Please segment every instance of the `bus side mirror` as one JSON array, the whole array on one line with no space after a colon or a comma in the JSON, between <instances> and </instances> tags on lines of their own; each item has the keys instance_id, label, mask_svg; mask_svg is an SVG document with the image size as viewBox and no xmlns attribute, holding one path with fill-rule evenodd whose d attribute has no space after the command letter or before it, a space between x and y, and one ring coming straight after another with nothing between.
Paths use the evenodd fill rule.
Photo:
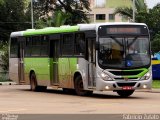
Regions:
<instances>
[{"instance_id":1,"label":"bus side mirror","mask_svg":"<svg viewBox=\"0 0 160 120\"><path fill-rule=\"evenodd\" d=\"M98 49L99 51L99 42L96 42L96 47L95 45L97 51Z\"/></svg>"}]
</instances>

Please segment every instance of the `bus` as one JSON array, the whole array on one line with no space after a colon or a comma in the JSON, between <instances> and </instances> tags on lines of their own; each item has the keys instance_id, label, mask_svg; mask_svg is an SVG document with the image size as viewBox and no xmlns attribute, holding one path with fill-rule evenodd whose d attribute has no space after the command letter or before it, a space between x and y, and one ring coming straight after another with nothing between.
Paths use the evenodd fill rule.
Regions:
<instances>
[{"instance_id":1,"label":"bus","mask_svg":"<svg viewBox=\"0 0 160 120\"><path fill-rule=\"evenodd\" d=\"M120 96L124 97L128 97L133 94L135 90L140 89L151 89L152 80L151 63L150 38L149 31L147 25L142 23L121 23L106 23L84 24L80 24L73 26L50 27L42 29L31 29L24 31L12 32L10 41L9 72L9 78L19 84L29 84L32 91L45 90L49 86L56 88L62 88L64 91L69 90L74 90L76 94L81 96L91 94L95 91L112 91L117 92Z\"/></svg>"},{"instance_id":2,"label":"bus","mask_svg":"<svg viewBox=\"0 0 160 120\"><path fill-rule=\"evenodd\" d=\"M156 53L155 53L152 59L152 77L154 80L159 79L160 79L160 73L159 75L160 71L160 51Z\"/></svg>"}]
</instances>

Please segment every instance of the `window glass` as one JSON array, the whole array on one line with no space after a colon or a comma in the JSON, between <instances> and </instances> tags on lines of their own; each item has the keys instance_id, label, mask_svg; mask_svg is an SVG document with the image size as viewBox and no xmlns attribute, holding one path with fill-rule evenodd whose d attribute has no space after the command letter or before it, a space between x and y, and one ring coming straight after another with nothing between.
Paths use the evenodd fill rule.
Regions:
<instances>
[{"instance_id":1,"label":"window glass","mask_svg":"<svg viewBox=\"0 0 160 120\"><path fill-rule=\"evenodd\" d=\"M75 46L75 55L84 55L85 51L85 35L82 33L78 33L77 35L76 33Z\"/></svg>"},{"instance_id":2,"label":"window glass","mask_svg":"<svg viewBox=\"0 0 160 120\"><path fill-rule=\"evenodd\" d=\"M48 42L49 42L46 36L35 36L33 37L28 37L26 40L26 45L25 56L31 56L35 57L42 56L48 56L48 48L49 50L48 46Z\"/></svg>"},{"instance_id":3,"label":"window glass","mask_svg":"<svg viewBox=\"0 0 160 120\"><path fill-rule=\"evenodd\" d=\"M36 36L36 37L31 38L33 39L32 44L34 46L42 45L41 44L41 37Z\"/></svg>"},{"instance_id":4,"label":"window glass","mask_svg":"<svg viewBox=\"0 0 160 120\"><path fill-rule=\"evenodd\" d=\"M114 21L115 19L115 15L113 14L109 14L109 21Z\"/></svg>"},{"instance_id":5,"label":"window glass","mask_svg":"<svg viewBox=\"0 0 160 120\"><path fill-rule=\"evenodd\" d=\"M41 46L32 46L32 56L40 56L40 54Z\"/></svg>"},{"instance_id":6,"label":"window glass","mask_svg":"<svg viewBox=\"0 0 160 120\"><path fill-rule=\"evenodd\" d=\"M41 53L41 56L48 56L48 52L49 54L48 49L49 49L48 46L49 42L46 36L42 36L41 39L41 51L40 49Z\"/></svg>"},{"instance_id":7,"label":"window glass","mask_svg":"<svg viewBox=\"0 0 160 120\"><path fill-rule=\"evenodd\" d=\"M32 46L32 39L33 38L29 37L27 38L26 39L26 45L25 52L25 56L31 56Z\"/></svg>"},{"instance_id":8,"label":"window glass","mask_svg":"<svg viewBox=\"0 0 160 120\"><path fill-rule=\"evenodd\" d=\"M73 38L73 34L64 34L63 36L62 47L61 45L62 49L62 55L73 55L74 51L74 45Z\"/></svg>"},{"instance_id":9,"label":"window glass","mask_svg":"<svg viewBox=\"0 0 160 120\"><path fill-rule=\"evenodd\" d=\"M105 20L105 16L107 15L103 14L96 14L96 20Z\"/></svg>"},{"instance_id":10,"label":"window glass","mask_svg":"<svg viewBox=\"0 0 160 120\"><path fill-rule=\"evenodd\" d=\"M11 40L10 53L10 57L13 58L17 58L18 56L18 42L17 38L12 38Z\"/></svg>"}]
</instances>

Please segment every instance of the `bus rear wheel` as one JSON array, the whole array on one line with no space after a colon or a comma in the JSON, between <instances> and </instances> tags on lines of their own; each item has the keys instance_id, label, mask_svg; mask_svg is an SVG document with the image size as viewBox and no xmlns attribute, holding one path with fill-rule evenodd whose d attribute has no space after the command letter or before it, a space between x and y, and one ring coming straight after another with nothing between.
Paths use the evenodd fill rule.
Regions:
<instances>
[{"instance_id":1,"label":"bus rear wheel","mask_svg":"<svg viewBox=\"0 0 160 120\"><path fill-rule=\"evenodd\" d=\"M120 95L122 97L127 97L131 96L134 92L134 90L119 90L117 91L118 95Z\"/></svg>"},{"instance_id":2,"label":"bus rear wheel","mask_svg":"<svg viewBox=\"0 0 160 120\"><path fill-rule=\"evenodd\" d=\"M30 86L31 90L32 91L45 91L47 87L45 86L38 86L36 76L34 72L32 72L30 76L30 84L31 88Z\"/></svg>"},{"instance_id":3,"label":"bus rear wheel","mask_svg":"<svg viewBox=\"0 0 160 120\"><path fill-rule=\"evenodd\" d=\"M84 90L82 78L83 77L80 76L76 77L74 84L76 94L80 96L90 95L94 92L92 91L88 91Z\"/></svg>"}]
</instances>

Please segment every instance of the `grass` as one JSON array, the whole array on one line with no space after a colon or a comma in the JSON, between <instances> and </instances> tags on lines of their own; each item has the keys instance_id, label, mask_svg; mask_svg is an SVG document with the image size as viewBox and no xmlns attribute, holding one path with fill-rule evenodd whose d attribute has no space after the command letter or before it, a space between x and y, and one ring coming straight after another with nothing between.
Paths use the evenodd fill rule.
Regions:
<instances>
[{"instance_id":1,"label":"grass","mask_svg":"<svg viewBox=\"0 0 160 120\"><path fill-rule=\"evenodd\" d=\"M9 81L8 76L8 74L3 72L0 72L0 82L5 82Z\"/></svg>"},{"instance_id":2,"label":"grass","mask_svg":"<svg viewBox=\"0 0 160 120\"><path fill-rule=\"evenodd\" d=\"M160 88L160 80L153 80L152 87L153 88Z\"/></svg>"}]
</instances>

